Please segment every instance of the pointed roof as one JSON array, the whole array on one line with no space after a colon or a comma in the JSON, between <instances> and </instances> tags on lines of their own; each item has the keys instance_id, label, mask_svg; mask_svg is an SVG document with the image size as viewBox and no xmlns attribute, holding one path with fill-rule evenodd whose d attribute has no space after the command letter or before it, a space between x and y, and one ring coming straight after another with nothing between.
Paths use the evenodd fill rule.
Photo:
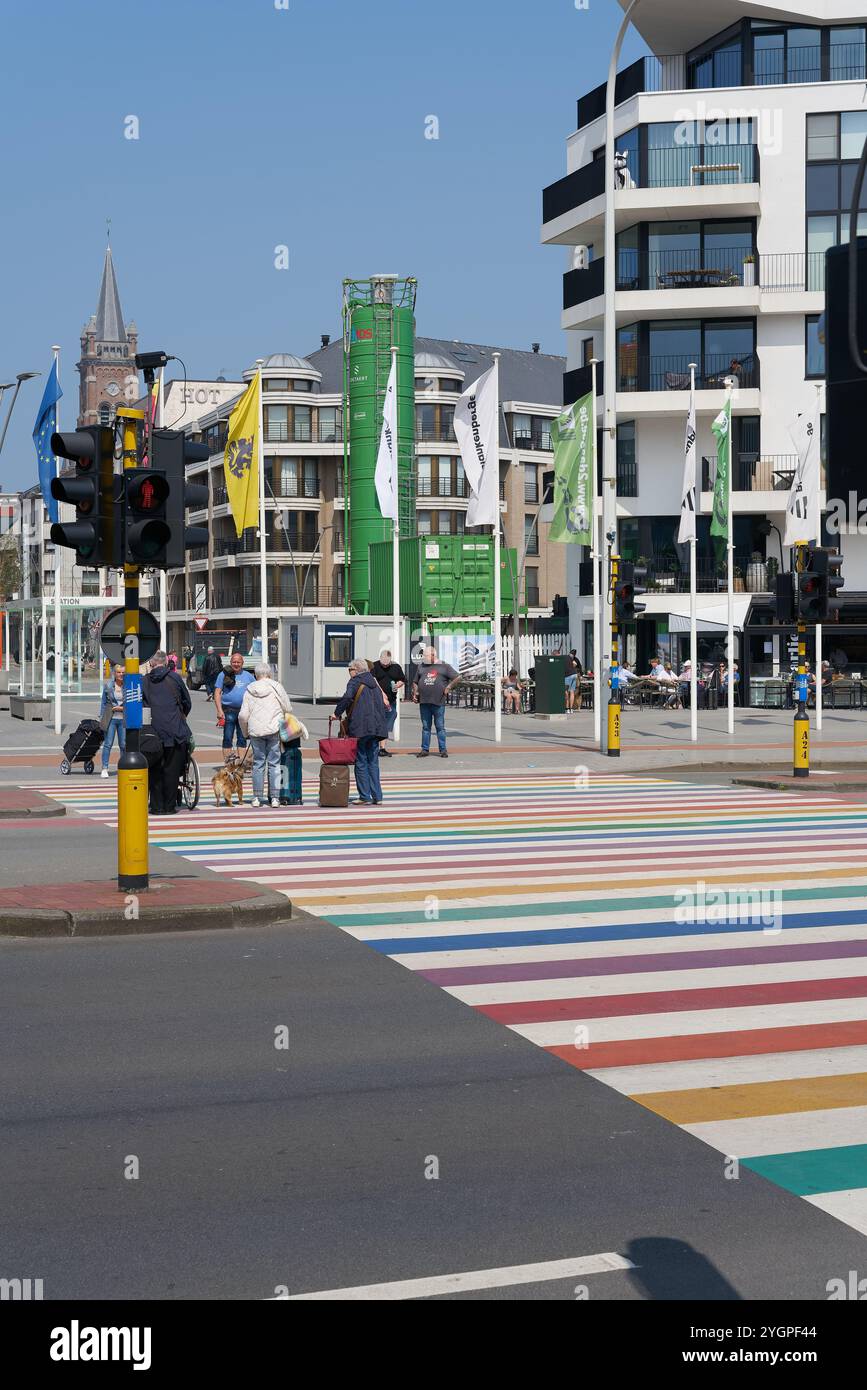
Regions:
<instances>
[{"instance_id":1,"label":"pointed roof","mask_svg":"<svg viewBox=\"0 0 867 1390\"><path fill-rule=\"evenodd\" d=\"M114 270L110 245L107 245L96 314L96 324L95 335L97 341L123 344L127 341L117 283Z\"/></svg>"}]
</instances>

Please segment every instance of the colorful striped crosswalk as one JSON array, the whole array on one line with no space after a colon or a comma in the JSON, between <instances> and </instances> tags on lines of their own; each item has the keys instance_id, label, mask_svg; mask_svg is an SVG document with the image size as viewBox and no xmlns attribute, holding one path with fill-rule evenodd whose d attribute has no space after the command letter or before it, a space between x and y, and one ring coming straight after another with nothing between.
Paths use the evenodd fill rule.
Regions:
<instances>
[{"instance_id":1,"label":"colorful striped crosswalk","mask_svg":"<svg viewBox=\"0 0 867 1390\"><path fill-rule=\"evenodd\" d=\"M801 795L616 774L588 776L581 772L392 778L383 807L318 808L313 785L305 786L306 805L282 810L212 807L151 824L152 842L226 875L265 883L468 1005L680 1126L724 1154L867 1234L867 805L824 793ZM73 778L41 789L85 814L116 823L114 785Z\"/></svg>"}]
</instances>

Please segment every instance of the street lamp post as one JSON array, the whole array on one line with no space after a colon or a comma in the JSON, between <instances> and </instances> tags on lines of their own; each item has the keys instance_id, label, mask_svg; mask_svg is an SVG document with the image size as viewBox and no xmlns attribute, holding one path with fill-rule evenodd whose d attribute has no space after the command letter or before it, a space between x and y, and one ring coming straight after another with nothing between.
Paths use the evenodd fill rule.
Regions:
<instances>
[{"instance_id":1,"label":"street lamp post","mask_svg":"<svg viewBox=\"0 0 867 1390\"><path fill-rule=\"evenodd\" d=\"M631 17L641 0L631 0L620 26L611 54L606 89L604 236L604 298L603 353L604 364L603 407L602 535L616 534L616 390L617 384L615 299L616 275L614 128L615 90L618 61ZM603 572L602 595L602 644L609 649L602 653L602 672L607 671L611 660L611 591ZM602 752L607 752L607 722L601 721ZM596 406L594 399L593 408L594 423Z\"/></svg>"},{"instance_id":2,"label":"street lamp post","mask_svg":"<svg viewBox=\"0 0 867 1390\"><path fill-rule=\"evenodd\" d=\"M14 393L8 410L0 439L0 454L5 442L12 414L22 383L39 375L37 372L22 372L17 374ZM2 401L2 394L11 387L13 383L0 384L0 401Z\"/></svg>"},{"instance_id":3,"label":"street lamp post","mask_svg":"<svg viewBox=\"0 0 867 1390\"><path fill-rule=\"evenodd\" d=\"M304 603L306 599L306 595L307 587L313 563L319 551L322 539L326 531L334 530L333 523L325 526L320 529L314 549L309 560L305 574L304 582L299 602L299 616L303 616Z\"/></svg>"}]
</instances>

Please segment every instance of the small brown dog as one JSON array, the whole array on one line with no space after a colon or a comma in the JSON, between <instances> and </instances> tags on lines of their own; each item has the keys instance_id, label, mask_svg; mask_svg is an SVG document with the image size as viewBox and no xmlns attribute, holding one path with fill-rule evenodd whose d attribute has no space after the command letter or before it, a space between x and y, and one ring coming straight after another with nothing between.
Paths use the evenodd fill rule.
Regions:
<instances>
[{"instance_id":1,"label":"small brown dog","mask_svg":"<svg viewBox=\"0 0 867 1390\"><path fill-rule=\"evenodd\" d=\"M224 764L215 774L212 780L216 803L219 807L221 797L229 807L232 803L232 797L235 796L239 805L243 803L243 780L249 748L244 750L244 754L242 758L234 751L229 753Z\"/></svg>"}]
</instances>

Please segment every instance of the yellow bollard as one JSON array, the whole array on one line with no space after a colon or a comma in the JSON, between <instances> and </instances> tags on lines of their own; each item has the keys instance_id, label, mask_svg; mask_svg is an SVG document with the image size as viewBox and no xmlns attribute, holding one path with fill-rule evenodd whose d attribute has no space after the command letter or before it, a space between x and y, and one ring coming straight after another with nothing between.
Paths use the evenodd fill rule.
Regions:
<instances>
[{"instance_id":1,"label":"yellow bollard","mask_svg":"<svg viewBox=\"0 0 867 1390\"><path fill-rule=\"evenodd\" d=\"M620 757L620 721L621 705L612 699L607 706L608 728L608 757Z\"/></svg>"},{"instance_id":2,"label":"yellow bollard","mask_svg":"<svg viewBox=\"0 0 867 1390\"><path fill-rule=\"evenodd\" d=\"M808 718L796 714L793 725L793 777L808 777L809 771L810 726Z\"/></svg>"},{"instance_id":3,"label":"yellow bollard","mask_svg":"<svg viewBox=\"0 0 867 1390\"><path fill-rule=\"evenodd\" d=\"M122 757L118 767L118 887L121 892L141 890L148 888L148 766L146 758L140 753L127 751Z\"/></svg>"}]
</instances>

